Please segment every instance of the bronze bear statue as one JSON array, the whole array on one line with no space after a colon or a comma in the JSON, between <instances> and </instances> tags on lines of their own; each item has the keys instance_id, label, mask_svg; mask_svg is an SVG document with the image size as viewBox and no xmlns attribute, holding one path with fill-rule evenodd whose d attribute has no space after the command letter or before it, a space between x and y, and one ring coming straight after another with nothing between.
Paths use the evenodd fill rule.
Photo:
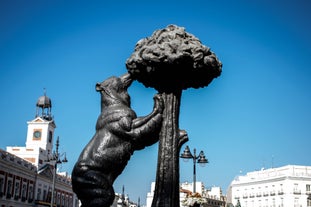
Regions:
<instances>
[{"instance_id":1,"label":"bronze bear statue","mask_svg":"<svg viewBox=\"0 0 311 207\"><path fill-rule=\"evenodd\" d=\"M155 95L153 111L149 115L142 117L137 117L136 113L130 108L130 97L127 91L132 82L131 74L127 73L119 77L111 77L101 83L96 83L96 90L101 93L101 113L98 118L96 126L96 133L81 153L72 171L72 184L73 190L77 195L81 202L83 207L110 207L114 200L115 195L113 185L116 178L121 174L134 151L142 149L155 143L159 140L159 135L162 123L163 101L160 95Z\"/></svg>"}]
</instances>

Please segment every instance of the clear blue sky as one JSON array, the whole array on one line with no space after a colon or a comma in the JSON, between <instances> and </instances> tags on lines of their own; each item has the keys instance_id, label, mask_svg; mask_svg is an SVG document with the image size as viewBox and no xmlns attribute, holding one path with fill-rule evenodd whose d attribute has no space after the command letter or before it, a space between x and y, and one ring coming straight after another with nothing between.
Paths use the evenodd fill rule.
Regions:
<instances>
[{"instance_id":1,"label":"clear blue sky","mask_svg":"<svg viewBox=\"0 0 311 207\"><path fill-rule=\"evenodd\" d=\"M206 186L221 186L224 192L237 174L273 166L277 167L289 164L311 165L310 153L311 139L311 72L310 68L311 48L311 2L306 0L278 1L259 0L255 1L225 0L213 1L182 1L68 1L0 0L0 86L1 96L0 107L1 139L0 148L4 149L8 146L25 146L27 122L35 117L37 98L42 95L44 87L53 104L52 112L57 125L56 136L60 136L61 150L67 152L69 162L61 168L70 172L80 152L94 134L96 119L100 112L99 102L101 97L95 90L95 83L114 75L120 75L126 72L125 62L132 52L136 43L140 39L151 35L154 30L163 28L170 24L186 27L186 31L193 34L214 51L223 64L223 73L206 88L198 89L190 89L183 92L180 117L180 128L188 130L190 140L187 144L192 149L203 150L210 162L205 168L197 166L197 180L204 182ZM143 204L151 182L155 180L158 144L135 153L123 173L115 182L115 191L120 193L124 184L126 193L136 202L139 196ZM132 100L132 106L140 117L152 111L152 97L156 91L150 88L146 89L142 84L135 82L129 90ZM192 163L180 161L180 181L192 181Z\"/></svg>"}]
</instances>

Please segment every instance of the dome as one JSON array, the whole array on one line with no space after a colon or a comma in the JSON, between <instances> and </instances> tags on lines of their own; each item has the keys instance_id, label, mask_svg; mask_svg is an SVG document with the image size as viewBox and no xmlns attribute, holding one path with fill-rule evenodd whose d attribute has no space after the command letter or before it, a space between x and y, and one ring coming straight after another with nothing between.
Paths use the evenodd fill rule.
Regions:
<instances>
[{"instance_id":1,"label":"dome","mask_svg":"<svg viewBox=\"0 0 311 207\"><path fill-rule=\"evenodd\" d=\"M40 97L39 97L37 102L36 105L37 107L44 108L50 108L52 107L52 103L50 98L45 95Z\"/></svg>"},{"instance_id":2,"label":"dome","mask_svg":"<svg viewBox=\"0 0 311 207\"><path fill-rule=\"evenodd\" d=\"M36 105L37 108L36 113L36 117L40 117L44 119L49 121L53 120L53 117L51 113L52 104L51 99L44 94L43 96L39 97L37 102Z\"/></svg>"}]
</instances>

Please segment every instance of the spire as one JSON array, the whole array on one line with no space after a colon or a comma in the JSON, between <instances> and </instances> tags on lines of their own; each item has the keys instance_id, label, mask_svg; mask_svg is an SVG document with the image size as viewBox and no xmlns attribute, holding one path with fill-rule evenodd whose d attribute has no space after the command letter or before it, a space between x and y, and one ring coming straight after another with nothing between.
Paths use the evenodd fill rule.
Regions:
<instances>
[{"instance_id":1,"label":"spire","mask_svg":"<svg viewBox=\"0 0 311 207\"><path fill-rule=\"evenodd\" d=\"M121 198L124 203L125 197L125 188L123 184L122 189L122 193Z\"/></svg>"},{"instance_id":2,"label":"spire","mask_svg":"<svg viewBox=\"0 0 311 207\"><path fill-rule=\"evenodd\" d=\"M51 113L52 103L50 98L46 96L46 90L44 87L44 95L39 97L37 102L36 105L37 109L36 110L36 117L40 117L44 119L49 121L53 119L53 118Z\"/></svg>"}]
</instances>

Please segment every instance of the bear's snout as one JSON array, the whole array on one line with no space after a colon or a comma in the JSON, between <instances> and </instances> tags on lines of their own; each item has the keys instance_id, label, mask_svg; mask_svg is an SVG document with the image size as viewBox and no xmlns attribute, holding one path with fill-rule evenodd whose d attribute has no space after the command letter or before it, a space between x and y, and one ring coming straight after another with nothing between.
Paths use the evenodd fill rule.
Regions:
<instances>
[{"instance_id":1,"label":"bear's snout","mask_svg":"<svg viewBox=\"0 0 311 207\"><path fill-rule=\"evenodd\" d=\"M121 88L123 88L123 90L127 90L127 89L131 84L133 81L130 74L128 73L125 74L119 77L116 77L114 76L106 80L101 83L96 83L96 88L95 86L97 92L104 91L102 90L113 82L119 82L119 86L118 84L112 84L112 85L116 85Z\"/></svg>"},{"instance_id":2,"label":"bear's snout","mask_svg":"<svg viewBox=\"0 0 311 207\"><path fill-rule=\"evenodd\" d=\"M121 76L120 75L120 79L123 84L125 88L128 88L131 84L133 81L133 79L132 79L130 74L128 73L125 74Z\"/></svg>"},{"instance_id":3,"label":"bear's snout","mask_svg":"<svg viewBox=\"0 0 311 207\"><path fill-rule=\"evenodd\" d=\"M102 90L101 85L101 83L96 83L96 91L101 91Z\"/></svg>"}]
</instances>

